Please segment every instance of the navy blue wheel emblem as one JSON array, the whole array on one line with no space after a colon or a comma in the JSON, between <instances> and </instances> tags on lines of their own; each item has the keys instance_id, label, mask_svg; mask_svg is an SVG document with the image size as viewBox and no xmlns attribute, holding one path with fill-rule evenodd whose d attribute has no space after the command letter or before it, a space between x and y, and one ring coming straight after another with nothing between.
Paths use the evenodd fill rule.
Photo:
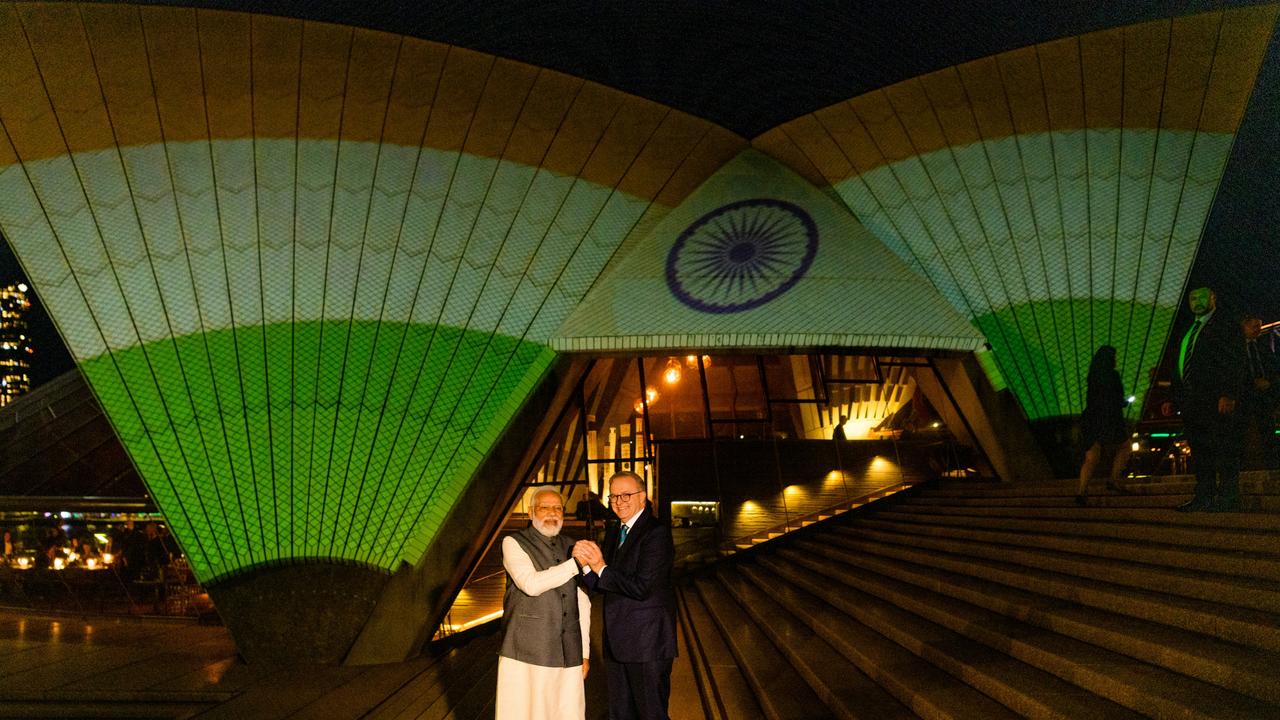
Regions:
<instances>
[{"instance_id":1,"label":"navy blue wheel emblem","mask_svg":"<svg viewBox=\"0 0 1280 720\"><path fill-rule=\"evenodd\" d=\"M798 205L777 199L759 198L730 203L705 214L682 232L669 253L666 265L667 282L674 295L684 304L702 312L724 314L743 311L763 305L789 290L804 276L816 254L818 242L817 227L810 215Z\"/></svg>"}]
</instances>

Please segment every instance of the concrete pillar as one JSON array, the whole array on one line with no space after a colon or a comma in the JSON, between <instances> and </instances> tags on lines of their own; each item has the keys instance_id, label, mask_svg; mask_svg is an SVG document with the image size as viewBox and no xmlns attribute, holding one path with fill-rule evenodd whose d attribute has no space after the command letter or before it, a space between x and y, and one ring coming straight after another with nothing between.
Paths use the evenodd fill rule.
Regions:
<instances>
[{"instance_id":1,"label":"concrete pillar","mask_svg":"<svg viewBox=\"0 0 1280 720\"><path fill-rule=\"evenodd\" d=\"M1031 432L1028 420L1010 391L994 391L974 355L935 358L933 362L955 405L966 421L975 441L991 462L998 477L1005 481L1052 479L1053 475L1049 464ZM936 399L929 397L935 408L942 408ZM948 427L955 428L956 424L948 422Z\"/></svg>"}]
</instances>

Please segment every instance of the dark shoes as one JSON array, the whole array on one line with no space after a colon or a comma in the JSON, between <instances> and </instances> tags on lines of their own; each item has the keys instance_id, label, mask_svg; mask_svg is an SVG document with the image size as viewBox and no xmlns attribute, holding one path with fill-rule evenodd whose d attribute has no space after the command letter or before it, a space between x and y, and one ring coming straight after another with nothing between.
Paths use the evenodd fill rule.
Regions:
<instances>
[{"instance_id":1,"label":"dark shoes","mask_svg":"<svg viewBox=\"0 0 1280 720\"><path fill-rule=\"evenodd\" d=\"M1204 512L1214 510L1214 502L1198 498L1195 498L1175 508L1178 512Z\"/></svg>"}]
</instances>

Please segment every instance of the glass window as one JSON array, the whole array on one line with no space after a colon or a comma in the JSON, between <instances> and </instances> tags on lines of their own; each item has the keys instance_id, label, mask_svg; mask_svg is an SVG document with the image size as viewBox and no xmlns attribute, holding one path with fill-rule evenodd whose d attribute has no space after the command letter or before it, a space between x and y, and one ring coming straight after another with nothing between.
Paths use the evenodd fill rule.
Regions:
<instances>
[{"instance_id":1,"label":"glass window","mask_svg":"<svg viewBox=\"0 0 1280 720\"><path fill-rule=\"evenodd\" d=\"M738 423L750 422L761 423L767 420L768 410L759 363L756 356L714 356L706 371L708 397L712 422L728 421Z\"/></svg>"},{"instance_id":2,"label":"glass window","mask_svg":"<svg viewBox=\"0 0 1280 720\"><path fill-rule=\"evenodd\" d=\"M705 406L699 369L699 359L697 355L683 356L655 357L644 359L644 372L648 393L648 418L650 433L655 440L707 438L707 428Z\"/></svg>"}]
</instances>

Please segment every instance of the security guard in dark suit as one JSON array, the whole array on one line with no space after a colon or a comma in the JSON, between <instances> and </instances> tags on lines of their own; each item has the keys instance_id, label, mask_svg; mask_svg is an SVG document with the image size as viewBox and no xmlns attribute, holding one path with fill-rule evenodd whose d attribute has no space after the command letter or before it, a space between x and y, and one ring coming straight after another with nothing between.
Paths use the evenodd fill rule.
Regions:
<instances>
[{"instance_id":1,"label":"security guard in dark suit","mask_svg":"<svg viewBox=\"0 0 1280 720\"><path fill-rule=\"evenodd\" d=\"M1196 320L1181 339L1174 373L1173 398L1180 409L1195 468L1196 484L1194 498L1176 509L1185 512L1210 511L1238 511L1241 507L1238 480L1242 450L1242 430L1238 405L1244 386L1243 342L1238 324L1218 312L1216 294L1206 286L1190 291L1187 302Z\"/></svg>"}]
</instances>

